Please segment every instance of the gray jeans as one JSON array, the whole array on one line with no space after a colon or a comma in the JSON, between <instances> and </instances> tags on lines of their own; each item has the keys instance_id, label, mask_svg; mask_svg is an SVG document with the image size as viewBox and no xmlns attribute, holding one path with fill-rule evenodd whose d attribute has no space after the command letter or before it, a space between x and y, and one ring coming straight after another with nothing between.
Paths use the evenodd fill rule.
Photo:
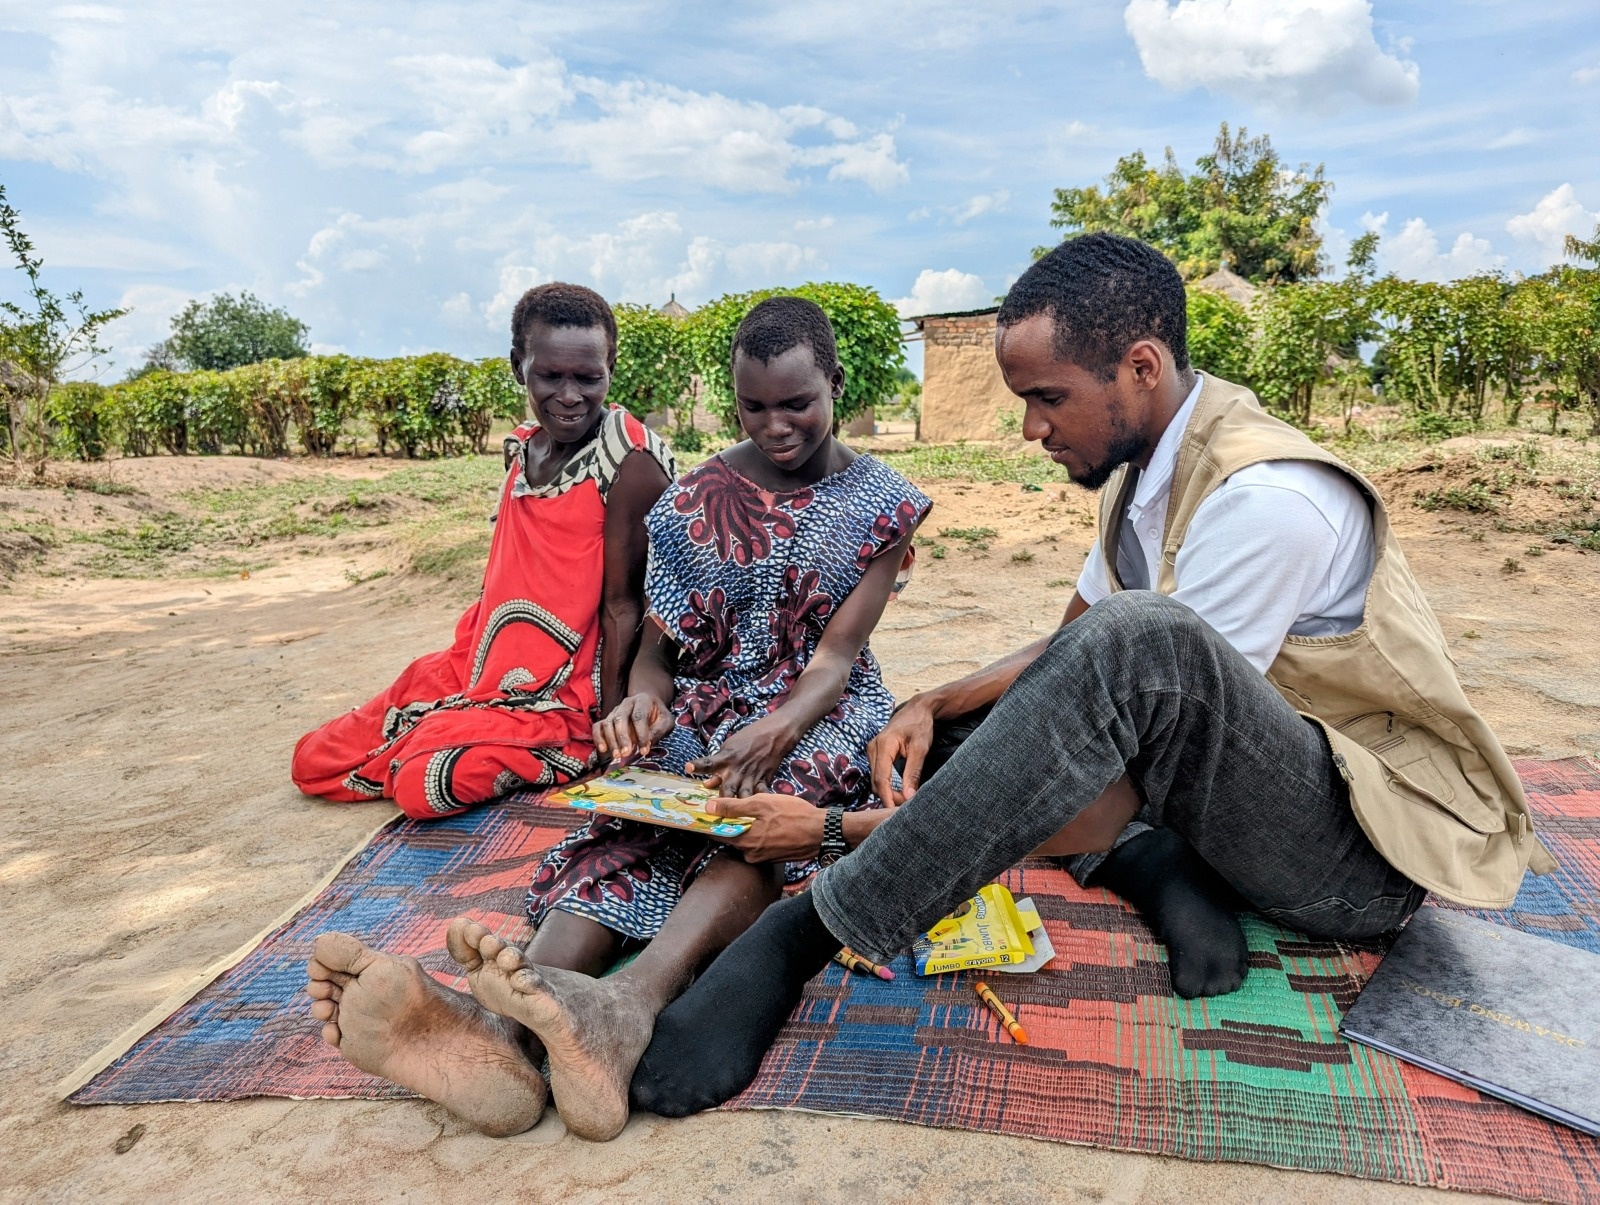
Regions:
<instances>
[{"instance_id":1,"label":"gray jeans","mask_svg":"<svg viewBox=\"0 0 1600 1205\"><path fill-rule=\"evenodd\" d=\"M1231 645L1181 603L1151 592L1127 590L1104 600L1064 627L913 797L847 856L819 874L812 889L816 910L832 935L869 957L885 959L909 947L918 935L1065 826L1126 771L1143 797L1138 821L1178 832L1254 908L1284 925L1323 938L1367 938L1399 925L1419 906L1425 893L1382 858L1358 826L1323 733L1297 713Z\"/></svg>"}]
</instances>

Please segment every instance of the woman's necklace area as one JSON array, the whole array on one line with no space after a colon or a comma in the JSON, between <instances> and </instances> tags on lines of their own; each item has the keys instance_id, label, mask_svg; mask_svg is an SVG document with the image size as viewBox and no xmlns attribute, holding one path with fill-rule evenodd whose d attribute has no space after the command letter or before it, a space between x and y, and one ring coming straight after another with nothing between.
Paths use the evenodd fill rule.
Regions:
<instances>
[{"instance_id":1,"label":"woman's necklace area","mask_svg":"<svg viewBox=\"0 0 1600 1205\"><path fill-rule=\"evenodd\" d=\"M599 428L598 422L584 442L568 445L557 445L544 431L537 432L529 444L524 459L524 478L529 488L538 489L550 485L573 460L591 447Z\"/></svg>"}]
</instances>

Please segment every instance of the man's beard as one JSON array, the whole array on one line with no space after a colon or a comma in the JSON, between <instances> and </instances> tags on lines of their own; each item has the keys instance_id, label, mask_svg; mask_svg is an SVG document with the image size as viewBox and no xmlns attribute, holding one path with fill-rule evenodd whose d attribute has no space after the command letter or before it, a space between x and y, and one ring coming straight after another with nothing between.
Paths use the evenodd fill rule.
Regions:
<instances>
[{"instance_id":1,"label":"man's beard","mask_svg":"<svg viewBox=\"0 0 1600 1205\"><path fill-rule=\"evenodd\" d=\"M1130 432L1124 432L1113 441L1107 450L1105 459L1082 474L1069 474L1070 479L1077 485L1091 492L1097 492L1102 488L1117 469L1144 455L1148 449L1148 440Z\"/></svg>"}]
</instances>

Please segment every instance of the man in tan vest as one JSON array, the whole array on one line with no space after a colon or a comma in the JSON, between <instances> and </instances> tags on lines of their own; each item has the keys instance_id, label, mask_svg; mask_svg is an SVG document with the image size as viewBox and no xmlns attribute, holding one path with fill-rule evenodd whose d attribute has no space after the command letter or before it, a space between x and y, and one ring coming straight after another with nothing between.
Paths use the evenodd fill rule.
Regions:
<instances>
[{"instance_id":1,"label":"man in tan vest","mask_svg":"<svg viewBox=\"0 0 1600 1205\"><path fill-rule=\"evenodd\" d=\"M1404 923L1429 891L1474 907L1508 906L1526 870L1554 866L1535 837L1520 785L1499 743L1465 698L1439 626L1417 587L1374 488L1299 431L1266 414L1249 391L1189 367L1183 280L1161 253L1138 241L1098 233L1071 239L1028 268L999 312L996 353L1008 386L1025 401L1024 427L1081 486L1102 488L1099 539L1058 632L973 675L908 700L871 750L879 795L900 807L851 853L820 872L810 892L776 904L664 1013L632 1083L636 1105L673 1116L718 1104L746 1086L805 983L841 945L884 961L1029 852L1065 856L1073 872L1125 895L1167 943L1175 990L1190 997L1234 990L1245 976L1247 951L1234 911L1244 906L1318 938L1367 938Z\"/></svg>"}]
</instances>

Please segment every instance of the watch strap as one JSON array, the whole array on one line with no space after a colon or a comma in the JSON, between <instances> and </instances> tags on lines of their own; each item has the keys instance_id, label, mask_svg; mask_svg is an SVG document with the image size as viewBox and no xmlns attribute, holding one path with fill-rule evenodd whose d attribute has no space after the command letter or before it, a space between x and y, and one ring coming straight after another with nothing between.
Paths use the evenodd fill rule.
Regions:
<instances>
[{"instance_id":1,"label":"watch strap","mask_svg":"<svg viewBox=\"0 0 1600 1205\"><path fill-rule=\"evenodd\" d=\"M823 866L829 865L843 857L849 850L844 838L843 821L844 808L836 806L828 808L825 814L819 860Z\"/></svg>"}]
</instances>

